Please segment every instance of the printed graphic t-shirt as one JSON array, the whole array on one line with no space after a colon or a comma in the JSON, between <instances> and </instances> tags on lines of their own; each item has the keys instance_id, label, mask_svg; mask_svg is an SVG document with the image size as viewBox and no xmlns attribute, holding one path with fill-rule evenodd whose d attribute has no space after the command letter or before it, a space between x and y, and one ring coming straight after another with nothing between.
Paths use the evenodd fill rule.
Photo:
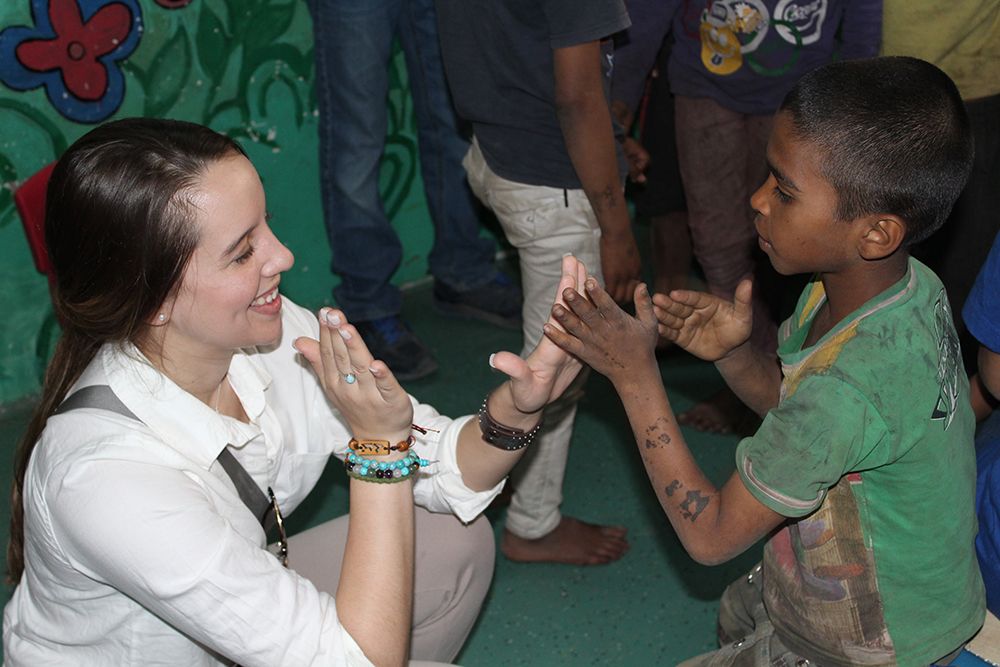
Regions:
<instances>
[{"instance_id":1,"label":"printed graphic t-shirt","mask_svg":"<svg viewBox=\"0 0 1000 667\"><path fill-rule=\"evenodd\" d=\"M981 626L985 611L983 586L974 551L974 421L949 306L941 282L926 266L911 258L906 276L858 309L809 348L802 348L816 313L826 298L820 281L807 285L792 317L781 326L779 352L784 376L779 405L769 412L757 433L739 443L736 466L747 488L762 503L791 520L767 542L764 554L764 601L778 637L792 650L823 665L927 665L956 649Z\"/></svg>"},{"instance_id":2,"label":"printed graphic t-shirt","mask_svg":"<svg viewBox=\"0 0 1000 667\"><path fill-rule=\"evenodd\" d=\"M724 107L738 113L763 115L774 113L790 88L802 75L834 59L849 59L875 56L878 50L882 25L882 1L876 0L685 0L673 23L672 29L675 40L668 69L672 93L689 97L709 97Z\"/></svg>"}]
</instances>

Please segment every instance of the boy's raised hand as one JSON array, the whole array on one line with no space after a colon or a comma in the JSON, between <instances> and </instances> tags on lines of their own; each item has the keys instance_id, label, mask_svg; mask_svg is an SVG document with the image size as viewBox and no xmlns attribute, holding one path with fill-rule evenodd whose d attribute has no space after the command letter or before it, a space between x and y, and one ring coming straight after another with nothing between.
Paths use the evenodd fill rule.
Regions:
<instances>
[{"instance_id":1,"label":"boy's raised hand","mask_svg":"<svg viewBox=\"0 0 1000 667\"><path fill-rule=\"evenodd\" d=\"M585 283L586 297L570 290L563 290L563 304L555 304L552 310L553 318L564 328L563 332L550 323L545 325L545 335L560 347L609 378L613 383L641 377L640 370L655 367L655 347L657 339L657 322L648 290L643 283L635 287L633 295L637 317L632 317L623 311L593 277L588 277Z\"/></svg>"},{"instance_id":2,"label":"boy's raised hand","mask_svg":"<svg viewBox=\"0 0 1000 667\"><path fill-rule=\"evenodd\" d=\"M683 290L675 290L668 294L655 294L653 300L655 316L659 323L659 333L665 338L676 343L687 351L705 360L715 362L748 340L752 329L752 281L746 278L738 285L732 302L707 293Z\"/></svg>"}]
</instances>

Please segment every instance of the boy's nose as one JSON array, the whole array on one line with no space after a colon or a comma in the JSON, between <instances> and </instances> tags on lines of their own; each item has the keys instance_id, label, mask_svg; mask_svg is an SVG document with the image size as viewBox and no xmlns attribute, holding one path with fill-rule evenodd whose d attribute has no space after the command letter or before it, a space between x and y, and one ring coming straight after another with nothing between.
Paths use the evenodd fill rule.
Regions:
<instances>
[{"instance_id":1,"label":"boy's nose","mask_svg":"<svg viewBox=\"0 0 1000 667\"><path fill-rule=\"evenodd\" d=\"M751 195L750 202L752 209L760 215L767 215L767 192L774 187L773 181L774 179L773 175L769 175L765 182Z\"/></svg>"}]
</instances>

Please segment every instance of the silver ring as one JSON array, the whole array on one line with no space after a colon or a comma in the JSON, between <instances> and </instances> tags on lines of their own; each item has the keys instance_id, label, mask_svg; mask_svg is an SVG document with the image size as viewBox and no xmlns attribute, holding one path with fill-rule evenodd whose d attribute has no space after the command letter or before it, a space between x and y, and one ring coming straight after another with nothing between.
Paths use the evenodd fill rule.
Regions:
<instances>
[{"instance_id":1,"label":"silver ring","mask_svg":"<svg viewBox=\"0 0 1000 667\"><path fill-rule=\"evenodd\" d=\"M349 373L344 375L344 379L347 384L353 384L356 382L357 378L354 373Z\"/></svg>"}]
</instances>

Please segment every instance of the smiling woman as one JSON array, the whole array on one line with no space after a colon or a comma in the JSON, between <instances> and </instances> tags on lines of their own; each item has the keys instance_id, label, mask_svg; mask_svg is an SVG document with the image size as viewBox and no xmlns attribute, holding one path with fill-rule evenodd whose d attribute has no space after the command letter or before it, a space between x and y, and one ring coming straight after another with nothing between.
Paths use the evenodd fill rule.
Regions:
<instances>
[{"instance_id":1,"label":"smiling woman","mask_svg":"<svg viewBox=\"0 0 1000 667\"><path fill-rule=\"evenodd\" d=\"M194 226L199 242L191 257L179 289L164 301L159 310L166 316L150 332L159 365L170 364L172 374L185 376L180 384L199 397L210 396L226 374L233 349L258 345L274 345L281 337L281 300L277 290L281 273L292 267L293 255L275 236L268 225L264 192L257 172L246 157L236 153L208 165L198 182L180 194L180 200L195 213ZM177 361L186 358L198 360L195 367L187 370L176 367ZM206 372L206 362L217 366L217 372Z\"/></svg>"},{"instance_id":2,"label":"smiling woman","mask_svg":"<svg viewBox=\"0 0 1000 667\"><path fill-rule=\"evenodd\" d=\"M57 282L54 299L64 329L39 404L17 452L8 566L16 588L3 616L4 662L12 667L61 661L76 665L141 664L341 665L402 664L408 657L447 662L457 654L474 622L493 572L492 530L478 515L501 490L502 480L530 443L542 409L571 383L581 365L547 342L525 359L508 352L496 353L494 366L512 377L483 402L480 419L450 419L405 393L382 361L375 360L343 313L326 308L318 318L278 294L279 281L294 259L270 230L261 180L237 143L205 127L176 121L129 118L99 127L76 142L58 161L47 194L46 238ZM311 492L331 455L343 459L350 482L350 514L288 538L282 520ZM574 288L586 278L583 266L571 257L564 259L561 289ZM274 559L267 538L281 541ZM501 442L492 433L515 434Z\"/></svg>"}]
</instances>

